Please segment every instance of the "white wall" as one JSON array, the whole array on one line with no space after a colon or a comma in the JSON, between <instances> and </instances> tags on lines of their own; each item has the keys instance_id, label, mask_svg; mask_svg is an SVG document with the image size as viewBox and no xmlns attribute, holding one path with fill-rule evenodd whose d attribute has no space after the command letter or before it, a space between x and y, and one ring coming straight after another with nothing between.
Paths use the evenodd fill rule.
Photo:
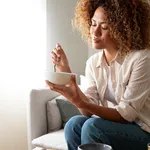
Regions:
<instances>
[{"instance_id":1,"label":"white wall","mask_svg":"<svg viewBox=\"0 0 150 150\"><path fill-rule=\"evenodd\" d=\"M80 35L76 31L74 32L72 31L71 22L73 15L74 8L76 4L76 0L68 0L64 1L60 0L47 0L47 23L46 20L46 0L6 0L4 1L0 1L0 69L0 150L27 150L27 136L26 113L26 107L29 91L32 87L40 87L44 85L43 74L46 65L46 69L52 69L52 64L50 61L50 52L57 42L61 43L69 59L71 65L72 71L78 74L84 74L85 63L88 57L88 48L86 44L81 40ZM46 63L46 56L46 55L48 60ZM46 44L46 38L47 40L47 47ZM46 29L46 24L47 26L47 32Z\"/></svg>"},{"instance_id":2,"label":"white wall","mask_svg":"<svg viewBox=\"0 0 150 150\"><path fill-rule=\"evenodd\" d=\"M43 84L43 71L46 63L45 59L46 43L46 4L45 0L6 0L4 1L0 1L0 150L27 150L27 137L26 114L26 107L29 91L33 86L39 86Z\"/></svg>"},{"instance_id":3,"label":"white wall","mask_svg":"<svg viewBox=\"0 0 150 150\"><path fill-rule=\"evenodd\" d=\"M81 37L77 31L73 31L71 23L71 21L74 16L74 9L76 5L77 1L78 0L48 0L47 3L47 69L51 71L52 67L50 52L55 46L58 41L62 46L69 60L72 71L73 72L78 74L78 80L80 74L84 74L85 67L85 63L88 57L88 47L85 43L81 38Z\"/></svg>"},{"instance_id":4,"label":"white wall","mask_svg":"<svg viewBox=\"0 0 150 150\"><path fill-rule=\"evenodd\" d=\"M89 57L98 52L100 51L95 49L94 49L90 47L88 49L88 57Z\"/></svg>"}]
</instances>

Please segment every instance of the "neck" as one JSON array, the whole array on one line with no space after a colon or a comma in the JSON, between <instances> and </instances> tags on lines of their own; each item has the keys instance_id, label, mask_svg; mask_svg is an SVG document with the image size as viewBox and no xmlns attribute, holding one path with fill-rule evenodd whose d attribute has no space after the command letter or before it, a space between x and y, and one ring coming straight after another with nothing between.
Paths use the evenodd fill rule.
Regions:
<instances>
[{"instance_id":1,"label":"neck","mask_svg":"<svg viewBox=\"0 0 150 150\"><path fill-rule=\"evenodd\" d=\"M105 48L104 53L106 60L107 64L110 65L110 62L115 58L117 53L117 49L106 49Z\"/></svg>"}]
</instances>

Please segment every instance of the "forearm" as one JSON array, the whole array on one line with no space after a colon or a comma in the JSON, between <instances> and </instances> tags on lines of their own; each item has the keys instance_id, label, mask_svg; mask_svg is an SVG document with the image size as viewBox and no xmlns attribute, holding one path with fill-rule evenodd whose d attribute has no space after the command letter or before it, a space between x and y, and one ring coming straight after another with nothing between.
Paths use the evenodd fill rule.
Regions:
<instances>
[{"instance_id":1,"label":"forearm","mask_svg":"<svg viewBox=\"0 0 150 150\"><path fill-rule=\"evenodd\" d=\"M81 100L82 98L82 101L90 103L89 102L89 100L88 99L80 89L78 86L78 90L80 97ZM89 117L93 115L92 113L88 112L89 111L81 108L78 108L81 114L85 116Z\"/></svg>"},{"instance_id":2,"label":"forearm","mask_svg":"<svg viewBox=\"0 0 150 150\"><path fill-rule=\"evenodd\" d=\"M88 99L85 94L81 91L79 87L78 88L79 97L77 97L81 100L78 102L80 102L77 107L78 107L79 111L84 115L86 116L90 116L93 115L93 114L105 119L117 122L121 122L123 123L127 122L117 111L116 109L112 108L105 107L103 106L99 106L95 104L90 103Z\"/></svg>"},{"instance_id":3,"label":"forearm","mask_svg":"<svg viewBox=\"0 0 150 150\"><path fill-rule=\"evenodd\" d=\"M72 72L69 66L67 67L65 67L63 72L66 72L71 73Z\"/></svg>"},{"instance_id":4,"label":"forearm","mask_svg":"<svg viewBox=\"0 0 150 150\"><path fill-rule=\"evenodd\" d=\"M81 114L85 116L90 117L93 115L84 109L82 109L78 108Z\"/></svg>"},{"instance_id":5,"label":"forearm","mask_svg":"<svg viewBox=\"0 0 150 150\"><path fill-rule=\"evenodd\" d=\"M84 109L86 112L86 110L90 113L94 114L102 118L113 121L117 122L126 123L127 121L118 113L116 109L112 108L104 107L105 106L100 106L86 102L84 102L80 108L80 109Z\"/></svg>"}]
</instances>

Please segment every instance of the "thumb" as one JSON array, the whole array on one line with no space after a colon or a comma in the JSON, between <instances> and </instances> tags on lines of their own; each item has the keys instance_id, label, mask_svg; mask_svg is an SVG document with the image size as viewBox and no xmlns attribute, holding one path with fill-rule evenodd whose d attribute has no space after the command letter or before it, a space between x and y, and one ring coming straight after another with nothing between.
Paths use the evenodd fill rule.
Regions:
<instances>
[{"instance_id":1,"label":"thumb","mask_svg":"<svg viewBox=\"0 0 150 150\"><path fill-rule=\"evenodd\" d=\"M74 74L71 76L73 84L76 84L76 75Z\"/></svg>"}]
</instances>

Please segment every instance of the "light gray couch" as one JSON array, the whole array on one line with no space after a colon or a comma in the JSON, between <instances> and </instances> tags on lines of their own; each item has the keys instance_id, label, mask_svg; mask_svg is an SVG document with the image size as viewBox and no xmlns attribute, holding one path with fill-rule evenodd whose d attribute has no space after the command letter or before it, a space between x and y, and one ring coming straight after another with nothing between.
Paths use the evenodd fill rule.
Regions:
<instances>
[{"instance_id":1,"label":"light gray couch","mask_svg":"<svg viewBox=\"0 0 150 150\"><path fill-rule=\"evenodd\" d=\"M64 97L57 93L53 91L52 91L47 87L40 89L33 89L30 91L29 98L27 105L27 119L28 139L28 150L45 150L48 148L53 148L56 150L66 150L67 148L67 146L65 142L64 133L63 129L56 130L56 128L55 127L55 131L49 133L49 127L51 123L53 126L61 122L60 117L61 116L57 106L54 101L55 98L64 98ZM49 103L50 102L54 102L53 104L55 104L55 108L53 108L52 112L54 112L53 121L47 119L48 114L47 111L47 103ZM79 88L84 92L87 85L87 82L85 76L81 75L80 76L80 83ZM56 119L54 118L55 116L56 118ZM56 116L57 113L57 118Z\"/></svg>"},{"instance_id":2,"label":"light gray couch","mask_svg":"<svg viewBox=\"0 0 150 150\"><path fill-rule=\"evenodd\" d=\"M31 90L29 100L27 106L27 119L28 137L28 150L44 150L52 148L59 150L66 150L67 148L64 137L64 133L63 129L60 129L56 131L48 133L48 124L46 106L47 102L59 96L60 97L58 93L52 91L48 88L43 88L45 89L33 89Z\"/></svg>"}]
</instances>

